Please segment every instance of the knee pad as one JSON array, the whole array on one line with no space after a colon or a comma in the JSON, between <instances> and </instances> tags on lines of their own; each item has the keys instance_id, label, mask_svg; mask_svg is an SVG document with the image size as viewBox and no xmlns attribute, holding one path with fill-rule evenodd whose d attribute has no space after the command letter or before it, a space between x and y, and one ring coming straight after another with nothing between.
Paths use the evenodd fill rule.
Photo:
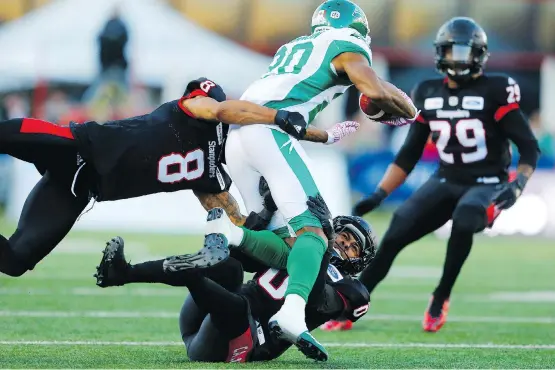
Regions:
<instances>
[{"instance_id":1,"label":"knee pad","mask_svg":"<svg viewBox=\"0 0 555 370\"><path fill-rule=\"evenodd\" d=\"M453 223L452 229L456 232L471 233L475 233L481 231L485 228L487 223L486 210L479 206L473 205L462 205L457 207L453 213L452 219Z\"/></svg>"}]
</instances>

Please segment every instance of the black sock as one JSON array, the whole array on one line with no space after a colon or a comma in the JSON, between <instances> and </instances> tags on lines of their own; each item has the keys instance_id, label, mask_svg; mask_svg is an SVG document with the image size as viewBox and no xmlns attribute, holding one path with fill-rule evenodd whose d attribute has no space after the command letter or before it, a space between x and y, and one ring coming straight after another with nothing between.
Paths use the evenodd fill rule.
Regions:
<instances>
[{"instance_id":1,"label":"black sock","mask_svg":"<svg viewBox=\"0 0 555 370\"><path fill-rule=\"evenodd\" d=\"M233 291L237 290L243 281L243 271L239 262L233 258L229 258L224 261L216 265L200 270L178 270L176 271L164 270L163 265L165 259L147 262L131 265L126 274L125 283L160 283L173 286L189 286L189 282L197 276L204 276L213 280L227 289Z\"/></svg>"},{"instance_id":2,"label":"black sock","mask_svg":"<svg viewBox=\"0 0 555 370\"><path fill-rule=\"evenodd\" d=\"M466 231L460 231L453 229L448 243L446 257L445 259L443 273L439 283L433 294L434 296L434 301L430 310L431 316L438 316L441 310L441 307L444 301L449 298L450 294L463 265L469 254L472 246L473 238L473 233Z\"/></svg>"}]
</instances>

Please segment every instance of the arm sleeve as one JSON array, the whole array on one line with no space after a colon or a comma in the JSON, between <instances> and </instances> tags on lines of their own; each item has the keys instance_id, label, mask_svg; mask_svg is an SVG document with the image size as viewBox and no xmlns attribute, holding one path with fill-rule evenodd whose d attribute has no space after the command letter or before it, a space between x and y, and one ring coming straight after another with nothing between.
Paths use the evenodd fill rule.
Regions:
<instances>
[{"instance_id":1,"label":"arm sleeve","mask_svg":"<svg viewBox=\"0 0 555 370\"><path fill-rule=\"evenodd\" d=\"M506 114L499 123L504 133L517 147L520 155L519 164L528 165L535 169L536 167L540 154L538 142L530 128L528 123L520 109L516 109Z\"/></svg>"},{"instance_id":2,"label":"arm sleeve","mask_svg":"<svg viewBox=\"0 0 555 370\"><path fill-rule=\"evenodd\" d=\"M412 171L419 160L422 154L430 134L430 130L429 125L425 123L421 123L423 120L419 117L418 121L411 125L409 132L402 147L395 158L394 163L404 170L408 174Z\"/></svg>"},{"instance_id":3,"label":"arm sleeve","mask_svg":"<svg viewBox=\"0 0 555 370\"><path fill-rule=\"evenodd\" d=\"M508 139L515 143L518 149L520 156L519 164L524 164L535 168L540 154L539 146L537 141L529 126L527 119L524 116L520 108L521 92L519 85L513 78L505 75L501 75L494 78L493 89L493 97L497 104L497 108L494 114L494 118Z\"/></svg>"}]
</instances>

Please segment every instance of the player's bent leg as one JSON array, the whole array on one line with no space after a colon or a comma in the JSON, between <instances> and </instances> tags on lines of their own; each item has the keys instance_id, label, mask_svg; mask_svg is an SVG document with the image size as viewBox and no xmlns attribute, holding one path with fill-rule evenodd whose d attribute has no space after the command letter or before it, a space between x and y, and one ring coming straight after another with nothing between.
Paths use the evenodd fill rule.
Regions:
<instances>
[{"instance_id":1,"label":"player's bent leg","mask_svg":"<svg viewBox=\"0 0 555 370\"><path fill-rule=\"evenodd\" d=\"M309 195L316 196L319 192L308 165L309 160L298 141L285 133L262 126L253 125L240 128L238 136L247 163L258 171L266 180L278 209L288 225L269 224L272 230L285 226L289 236L293 236L298 231L308 227L321 228L319 220L310 213L306 204ZM324 349L308 332L304 318L304 310L308 296L316 279L324 252L327 246L325 240L315 233L308 232L301 235L297 239L289 256L287 266L290 276L288 289L283 307L270 321L275 329L273 333L282 333L284 338L296 344L311 343L310 349L315 349L320 353L322 358L328 356ZM313 351L301 346L307 355L317 357Z\"/></svg>"},{"instance_id":2,"label":"player's bent leg","mask_svg":"<svg viewBox=\"0 0 555 370\"><path fill-rule=\"evenodd\" d=\"M438 285L434 291L430 304L425 314L424 327L425 330L434 332L440 329L444 324L446 320L451 292L464 264L470 253L473 242L473 237L475 233L483 230L487 225L487 216L486 211L488 206L495 191L495 186L484 185L471 188L462 196L453 213L451 234L448 243L446 256L442 276Z\"/></svg>"},{"instance_id":3,"label":"player's bent leg","mask_svg":"<svg viewBox=\"0 0 555 370\"><path fill-rule=\"evenodd\" d=\"M445 224L450 218L456 203L455 199L448 184L442 183L436 178L431 178L396 210L387 230L382 239L374 260L361 273L359 278L371 293L375 288L387 275L395 259L402 249Z\"/></svg>"},{"instance_id":4,"label":"player's bent leg","mask_svg":"<svg viewBox=\"0 0 555 370\"><path fill-rule=\"evenodd\" d=\"M0 241L0 271L11 276L20 276L29 270L33 269L35 265L51 252L68 233L81 213L88 203L88 196L75 196L71 193L70 184L52 177L50 173L46 173L33 189L26 200L15 233L7 240L2 237Z\"/></svg>"}]
</instances>

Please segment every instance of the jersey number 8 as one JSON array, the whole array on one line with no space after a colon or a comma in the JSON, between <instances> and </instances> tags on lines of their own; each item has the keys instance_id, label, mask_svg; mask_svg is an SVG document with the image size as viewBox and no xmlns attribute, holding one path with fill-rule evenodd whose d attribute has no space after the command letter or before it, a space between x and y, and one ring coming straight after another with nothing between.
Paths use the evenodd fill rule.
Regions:
<instances>
[{"instance_id":1,"label":"jersey number 8","mask_svg":"<svg viewBox=\"0 0 555 370\"><path fill-rule=\"evenodd\" d=\"M158 180L163 183L176 183L184 180L191 181L200 178L204 172L204 154L202 149L198 148L184 155L180 153L173 153L162 157L158 163ZM191 165L196 162L195 166Z\"/></svg>"},{"instance_id":2,"label":"jersey number 8","mask_svg":"<svg viewBox=\"0 0 555 370\"><path fill-rule=\"evenodd\" d=\"M454 124L456 140L465 148L474 148L473 152L461 153L461 159L463 163L470 163L479 161L485 159L488 153L486 142L486 133L482 122L478 119L461 119ZM435 132L439 132L439 136L436 142L436 146L441 160L447 163L453 164L455 162L454 158L454 154L444 152L452 136L452 127L450 122L438 120L439 121L430 121L430 129ZM472 135L468 134L472 131Z\"/></svg>"}]
</instances>

